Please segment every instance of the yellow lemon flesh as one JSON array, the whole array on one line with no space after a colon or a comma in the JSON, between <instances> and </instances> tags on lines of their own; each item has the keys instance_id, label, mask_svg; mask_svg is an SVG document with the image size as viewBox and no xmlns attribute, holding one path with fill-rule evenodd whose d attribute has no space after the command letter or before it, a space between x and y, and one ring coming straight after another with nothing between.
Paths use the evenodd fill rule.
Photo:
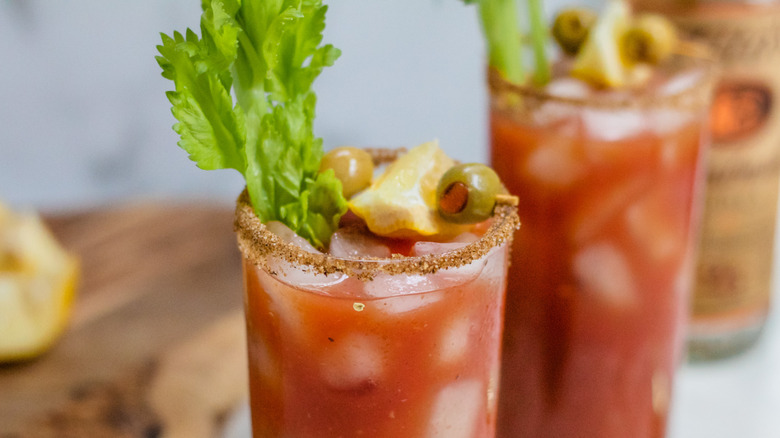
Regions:
<instances>
[{"instance_id":1,"label":"yellow lemon flesh","mask_svg":"<svg viewBox=\"0 0 780 438\"><path fill-rule=\"evenodd\" d=\"M433 141L414 147L388 166L385 170L368 188L354 196L349 202L349 209L365 221L369 229L375 234L397 238L415 238L421 236L450 236L462 232L466 227L444 221L437 211L436 200L436 189L439 181L444 173L456 163L439 148L437 141Z\"/></svg>"},{"instance_id":2,"label":"yellow lemon flesh","mask_svg":"<svg viewBox=\"0 0 780 438\"><path fill-rule=\"evenodd\" d=\"M62 248L38 216L31 214L17 214L0 204L0 362L9 362L33 358L48 350L60 336L67 325L79 275L79 267L77 259Z\"/></svg>"},{"instance_id":3,"label":"yellow lemon flesh","mask_svg":"<svg viewBox=\"0 0 780 438\"><path fill-rule=\"evenodd\" d=\"M571 75L599 86L610 87L620 87L626 85L632 78L630 62L624 58L621 48L621 43L623 36L629 28L631 17L630 9L624 1L618 0L611 0L590 31L574 62Z\"/></svg>"}]
</instances>

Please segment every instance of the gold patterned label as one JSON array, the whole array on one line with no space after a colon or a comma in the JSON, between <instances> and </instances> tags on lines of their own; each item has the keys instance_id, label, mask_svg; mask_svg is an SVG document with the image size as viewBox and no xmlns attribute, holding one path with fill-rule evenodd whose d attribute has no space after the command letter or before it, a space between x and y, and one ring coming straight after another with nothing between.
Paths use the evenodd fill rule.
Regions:
<instances>
[{"instance_id":1,"label":"gold patterned label","mask_svg":"<svg viewBox=\"0 0 780 438\"><path fill-rule=\"evenodd\" d=\"M769 304L776 213L780 178L780 112L776 109L780 79L780 7L750 7L733 3L714 7L699 7L696 12L674 17L683 30L694 37L703 39L714 48L722 64L722 76L715 92L711 114L713 144L709 156L707 184L697 276L693 307L694 316L705 317L748 315L763 312Z\"/></svg>"}]
</instances>

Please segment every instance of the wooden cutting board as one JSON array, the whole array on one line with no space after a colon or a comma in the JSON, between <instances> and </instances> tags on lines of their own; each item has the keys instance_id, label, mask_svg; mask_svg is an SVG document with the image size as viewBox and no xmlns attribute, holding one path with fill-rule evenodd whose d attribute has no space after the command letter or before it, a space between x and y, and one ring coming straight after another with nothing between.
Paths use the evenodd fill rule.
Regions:
<instances>
[{"instance_id":1,"label":"wooden cutting board","mask_svg":"<svg viewBox=\"0 0 780 438\"><path fill-rule=\"evenodd\" d=\"M240 258L232 228L232 208L201 204L181 205L144 203L121 207L107 208L46 218L61 243L81 257L82 278L69 329L52 350L39 359L26 363L0 366L0 437L214 437L226 415L245 401L247 391Z\"/></svg>"}]
</instances>

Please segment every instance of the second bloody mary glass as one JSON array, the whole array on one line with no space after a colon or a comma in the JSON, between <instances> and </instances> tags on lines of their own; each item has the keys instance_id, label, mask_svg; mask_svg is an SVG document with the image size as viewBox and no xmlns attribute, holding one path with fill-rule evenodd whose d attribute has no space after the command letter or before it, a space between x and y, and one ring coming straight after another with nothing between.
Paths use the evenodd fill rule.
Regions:
<instances>
[{"instance_id":1,"label":"second bloody mary glass","mask_svg":"<svg viewBox=\"0 0 780 438\"><path fill-rule=\"evenodd\" d=\"M519 213L524 226L515 236L507 296L498 437L559 437L639 438L664 436L675 370L681 360L685 325L692 279L703 178L702 166L707 143L705 124L712 80L707 61L677 57L667 66L658 68L652 81L640 90L595 90L569 77L554 79L546 88L520 87L504 82L498 74L490 73L491 108L490 115L492 164L511 193L520 197Z\"/></svg>"},{"instance_id":2,"label":"second bloody mary glass","mask_svg":"<svg viewBox=\"0 0 780 438\"><path fill-rule=\"evenodd\" d=\"M256 218L245 195L239 199L235 223L243 256L249 361L251 419L254 437L349 437L396 438L403 437L492 438L495 432L503 304L510 243L518 222L515 206L498 205L489 229L479 239L466 245L459 244L442 253L426 254L423 247L416 256L379 259L369 257L339 258L306 250L281 240Z\"/></svg>"}]
</instances>

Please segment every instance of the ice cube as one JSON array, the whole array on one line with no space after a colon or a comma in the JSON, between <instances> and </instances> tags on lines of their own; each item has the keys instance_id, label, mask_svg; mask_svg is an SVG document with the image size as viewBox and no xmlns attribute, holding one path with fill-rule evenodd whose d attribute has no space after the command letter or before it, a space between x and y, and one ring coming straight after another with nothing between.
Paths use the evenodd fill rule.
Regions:
<instances>
[{"instance_id":1,"label":"ice cube","mask_svg":"<svg viewBox=\"0 0 780 438\"><path fill-rule=\"evenodd\" d=\"M469 232L465 232L460 234L454 238L449 241L452 243L463 243L468 244L479 240L479 236L473 233Z\"/></svg>"},{"instance_id":2,"label":"ice cube","mask_svg":"<svg viewBox=\"0 0 780 438\"><path fill-rule=\"evenodd\" d=\"M626 259L615 246L609 243L597 243L579 250L574 256L573 265L574 273L584 292L602 304L617 310L624 310L635 308L638 304L637 290L630 267Z\"/></svg>"},{"instance_id":3,"label":"ice cube","mask_svg":"<svg viewBox=\"0 0 780 438\"><path fill-rule=\"evenodd\" d=\"M533 113L533 120L536 125L547 127L561 125L571 133L575 133L574 129L577 118L577 108L573 105L555 101L551 101L543 104Z\"/></svg>"},{"instance_id":4,"label":"ice cube","mask_svg":"<svg viewBox=\"0 0 780 438\"><path fill-rule=\"evenodd\" d=\"M420 293L435 290L437 286L432 281L432 275L411 274L407 275L401 274L397 275L383 274L378 274L371 280L366 282L364 286L364 292L369 297L378 298L393 297L403 295Z\"/></svg>"},{"instance_id":5,"label":"ice cube","mask_svg":"<svg viewBox=\"0 0 780 438\"><path fill-rule=\"evenodd\" d=\"M683 152L680 144L674 139L668 138L662 141L660 153L660 162L664 169L674 169L683 164L682 161Z\"/></svg>"},{"instance_id":6,"label":"ice cube","mask_svg":"<svg viewBox=\"0 0 780 438\"><path fill-rule=\"evenodd\" d=\"M591 95L592 89L588 83L572 77L562 77L554 79L547 84L546 91L549 95L562 98L575 99L586 99Z\"/></svg>"},{"instance_id":7,"label":"ice cube","mask_svg":"<svg viewBox=\"0 0 780 438\"><path fill-rule=\"evenodd\" d=\"M574 120L579 111L579 106L554 99L549 99L535 111L533 116L536 123L542 125L546 125ZM569 77L554 80L548 84L545 90L549 95L565 99L573 99L577 100L586 99L590 96L592 91L590 86L582 81Z\"/></svg>"},{"instance_id":8,"label":"ice cube","mask_svg":"<svg viewBox=\"0 0 780 438\"><path fill-rule=\"evenodd\" d=\"M280 330L293 339L303 339L306 335L306 324L302 321L302 317L299 305L300 294L297 289L290 287L279 280L277 276L261 271L257 277L262 289L268 295L270 302L268 305L268 317L277 320L280 326ZM263 312L267 312L264 308Z\"/></svg>"},{"instance_id":9,"label":"ice cube","mask_svg":"<svg viewBox=\"0 0 780 438\"><path fill-rule=\"evenodd\" d=\"M375 304L381 311L391 314L400 314L419 309L439 301L445 289L469 283L479 276L486 264L486 257L465 265L439 270L434 273L398 275L380 274L364 284L365 296L382 299ZM424 256L453 250L466 246L466 242L451 242L446 243L428 242L416 242L413 246L411 254L415 256ZM463 240L470 240L469 236L463 236Z\"/></svg>"},{"instance_id":10,"label":"ice cube","mask_svg":"<svg viewBox=\"0 0 780 438\"><path fill-rule=\"evenodd\" d=\"M573 138L561 138L560 141L551 141L535 149L529 156L525 166L526 172L540 182L556 187L567 187L584 174L586 168L584 157L578 156Z\"/></svg>"},{"instance_id":11,"label":"ice cube","mask_svg":"<svg viewBox=\"0 0 780 438\"><path fill-rule=\"evenodd\" d=\"M396 275L380 274L365 283L364 288L366 295L375 298L381 298L371 305L385 314L402 314L422 308L437 302L443 298L442 291L439 291L432 275Z\"/></svg>"},{"instance_id":12,"label":"ice cube","mask_svg":"<svg viewBox=\"0 0 780 438\"><path fill-rule=\"evenodd\" d=\"M261 333L256 333L249 344L248 349L248 353L251 359L250 363L255 364L257 373L267 379L271 379L278 375L280 371L280 364L278 359L269 346L267 341Z\"/></svg>"},{"instance_id":13,"label":"ice cube","mask_svg":"<svg viewBox=\"0 0 780 438\"><path fill-rule=\"evenodd\" d=\"M380 381L383 375L386 364L386 359L382 339L376 336L360 333L349 333L345 335L333 338L333 342L329 343L322 355L320 361L321 374L325 382L335 389L343 391L368 391L374 388Z\"/></svg>"},{"instance_id":14,"label":"ice cube","mask_svg":"<svg viewBox=\"0 0 780 438\"><path fill-rule=\"evenodd\" d=\"M486 262L479 275L480 281L484 283L487 287L493 288L497 291L501 290L505 276L509 253L506 242L501 245L490 250L490 251L486 257Z\"/></svg>"},{"instance_id":15,"label":"ice cube","mask_svg":"<svg viewBox=\"0 0 780 438\"><path fill-rule=\"evenodd\" d=\"M279 237L285 242L292 243L298 246L302 249L308 252L317 253L320 251L313 247L309 241L298 235L291 229L281 222L277 221L270 221L265 224L267 229Z\"/></svg>"},{"instance_id":16,"label":"ice cube","mask_svg":"<svg viewBox=\"0 0 780 438\"><path fill-rule=\"evenodd\" d=\"M658 136L667 136L678 131L684 126L692 122L694 115L688 112L670 108L658 108L647 112L648 124L651 130Z\"/></svg>"},{"instance_id":17,"label":"ice cube","mask_svg":"<svg viewBox=\"0 0 780 438\"><path fill-rule=\"evenodd\" d=\"M391 256L391 252L388 246L379 238L372 234L364 226L350 226L338 229L332 236L329 249L329 253L335 257L350 258L376 257L381 258L386 258Z\"/></svg>"},{"instance_id":18,"label":"ice cube","mask_svg":"<svg viewBox=\"0 0 780 438\"><path fill-rule=\"evenodd\" d=\"M419 256L433 254L441 254L447 252L456 250L465 246L471 242L447 242L445 243L439 242L419 241L414 243L411 252L411 256ZM470 233L466 233L469 234L474 235Z\"/></svg>"},{"instance_id":19,"label":"ice cube","mask_svg":"<svg viewBox=\"0 0 780 438\"><path fill-rule=\"evenodd\" d=\"M469 438L474 436L485 400L485 393L482 382L475 380L465 380L451 384L439 392L433 405L432 416L428 424L427 438Z\"/></svg>"},{"instance_id":20,"label":"ice cube","mask_svg":"<svg viewBox=\"0 0 780 438\"><path fill-rule=\"evenodd\" d=\"M333 287L345 281L348 277L341 273L334 273L326 275L319 273L312 267L303 265L293 264L281 259L270 259L268 263L268 268L278 280L292 287L299 289L312 290L316 290L323 293L329 293L326 289Z\"/></svg>"},{"instance_id":21,"label":"ice cube","mask_svg":"<svg viewBox=\"0 0 780 438\"><path fill-rule=\"evenodd\" d=\"M445 325L441 340L439 356L441 360L444 364L453 364L458 362L466 356L470 342L470 335L472 324L471 319L466 315L461 315L452 319L446 327Z\"/></svg>"},{"instance_id":22,"label":"ice cube","mask_svg":"<svg viewBox=\"0 0 780 438\"><path fill-rule=\"evenodd\" d=\"M701 79L704 71L697 69L675 75L665 82L658 86L658 95L674 95L682 93L693 88Z\"/></svg>"},{"instance_id":23,"label":"ice cube","mask_svg":"<svg viewBox=\"0 0 780 438\"><path fill-rule=\"evenodd\" d=\"M482 274L486 267L487 261L487 256L467 264L437 271L433 276L432 280L438 288L449 288L468 284L473 281Z\"/></svg>"},{"instance_id":24,"label":"ice cube","mask_svg":"<svg viewBox=\"0 0 780 438\"><path fill-rule=\"evenodd\" d=\"M470 232L464 232L445 242L422 241L418 241L414 243L410 252L410 255L415 256L419 256L435 254L441 254L447 252L456 250L476 241L479 240L479 236Z\"/></svg>"},{"instance_id":25,"label":"ice cube","mask_svg":"<svg viewBox=\"0 0 780 438\"><path fill-rule=\"evenodd\" d=\"M268 270L273 273L276 278L289 285L298 288L320 288L332 286L344 281L346 276L342 274L336 273L328 275L319 274L309 266L293 264L280 258L270 257L268 261ZM282 223L277 221L271 221L265 224L269 230L286 242L295 244L305 251L313 253L320 253L317 249L312 246L308 241L298 235L288 227Z\"/></svg>"},{"instance_id":26,"label":"ice cube","mask_svg":"<svg viewBox=\"0 0 780 438\"><path fill-rule=\"evenodd\" d=\"M467 264L440 270L433 274L428 274L426 286L432 289L442 290L446 294L448 289L452 288L468 286L479 278L481 290L485 293L499 293L502 289L502 283L505 272L506 253L505 244L490 250L486 256ZM399 302L398 307L402 306Z\"/></svg>"},{"instance_id":27,"label":"ice cube","mask_svg":"<svg viewBox=\"0 0 780 438\"><path fill-rule=\"evenodd\" d=\"M652 185L652 181L646 177L637 177L615 185L605 187L598 191L594 188L594 194L585 203L578 207L573 216L572 225L572 234L576 243L582 244L590 240L596 235L603 231L607 224L623 212L625 208L645 190Z\"/></svg>"},{"instance_id":28,"label":"ice cube","mask_svg":"<svg viewBox=\"0 0 780 438\"><path fill-rule=\"evenodd\" d=\"M487 256L468 264L440 270L433 274L428 274L426 278L431 287L442 289L469 283L482 273L487 261ZM472 233L463 233L451 241L442 243L438 242L426 242L422 241L414 243L411 254L415 256L419 256L443 253L461 248L479 239L479 237Z\"/></svg>"},{"instance_id":29,"label":"ice cube","mask_svg":"<svg viewBox=\"0 0 780 438\"><path fill-rule=\"evenodd\" d=\"M625 218L628 231L635 242L655 261L661 261L678 255L686 243L684 233L686 226L686 220L684 210L679 208L674 198L674 191L659 187L632 204L626 209Z\"/></svg>"},{"instance_id":30,"label":"ice cube","mask_svg":"<svg viewBox=\"0 0 780 438\"><path fill-rule=\"evenodd\" d=\"M423 308L440 301L443 297L443 291L429 292L406 295L400 295L379 301L374 304L379 311L389 315L400 315Z\"/></svg>"},{"instance_id":31,"label":"ice cube","mask_svg":"<svg viewBox=\"0 0 780 438\"><path fill-rule=\"evenodd\" d=\"M643 113L634 109L597 109L590 108L583 109L581 115L584 127L588 137L603 142L619 142L625 139L638 136L646 127L646 121ZM608 147L617 147L624 148L629 145L623 143L605 144L597 142L592 142L590 146L596 146L601 148ZM593 151L598 155L600 150Z\"/></svg>"}]
</instances>

